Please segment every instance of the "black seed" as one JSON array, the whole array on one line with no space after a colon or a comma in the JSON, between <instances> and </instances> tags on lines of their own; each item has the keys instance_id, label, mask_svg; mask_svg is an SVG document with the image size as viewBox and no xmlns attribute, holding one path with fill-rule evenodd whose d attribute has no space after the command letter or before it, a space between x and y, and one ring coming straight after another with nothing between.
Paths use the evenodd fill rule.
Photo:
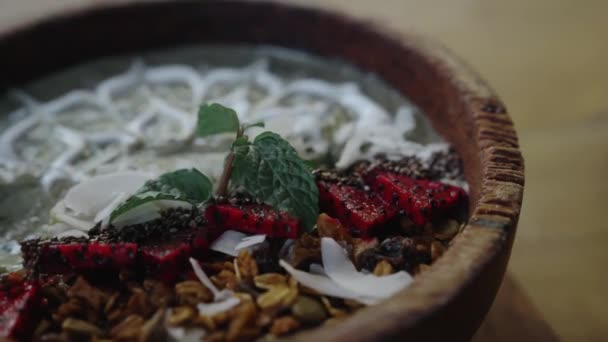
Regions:
<instances>
[{"instance_id":1,"label":"black seed","mask_svg":"<svg viewBox=\"0 0 608 342\"><path fill-rule=\"evenodd\" d=\"M392 203L394 204L398 204L399 200L399 197L397 193L395 192L393 192L392 195Z\"/></svg>"}]
</instances>

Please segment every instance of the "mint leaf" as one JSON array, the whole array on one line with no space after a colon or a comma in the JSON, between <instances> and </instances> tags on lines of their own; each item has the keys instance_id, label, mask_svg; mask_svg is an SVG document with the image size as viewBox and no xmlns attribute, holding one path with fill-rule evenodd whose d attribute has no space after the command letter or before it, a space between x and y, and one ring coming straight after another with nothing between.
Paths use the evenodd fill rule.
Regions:
<instances>
[{"instance_id":1,"label":"mint leaf","mask_svg":"<svg viewBox=\"0 0 608 342\"><path fill-rule=\"evenodd\" d=\"M235 139L231 146L231 150L233 151L238 148L242 146L246 146L250 144L248 139L246 136L242 136Z\"/></svg>"},{"instance_id":2,"label":"mint leaf","mask_svg":"<svg viewBox=\"0 0 608 342\"><path fill-rule=\"evenodd\" d=\"M200 137L204 137L221 133L237 133L239 129L239 120L236 112L233 110L216 103L211 104L205 104L200 107L198 115L197 132Z\"/></svg>"},{"instance_id":3,"label":"mint leaf","mask_svg":"<svg viewBox=\"0 0 608 342\"><path fill-rule=\"evenodd\" d=\"M158 179L148 181L141 189L145 191L155 191L173 196L177 199L181 199L196 203L201 203L205 201L210 197L212 188L212 183L206 176L196 169L182 169L161 175Z\"/></svg>"},{"instance_id":4,"label":"mint leaf","mask_svg":"<svg viewBox=\"0 0 608 342\"><path fill-rule=\"evenodd\" d=\"M233 148L234 158L231 179L234 185L241 186L255 197L279 210L288 212L299 219L303 224L305 228L309 230L313 227L318 215L318 189L309 167L297 154L294 148L285 140L275 133L265 132L256 137L252 145L238 145Z\"/></svg>"},{"instance_id":5,"label":"mint leaf","mask_svg":"<svg viewBox=\"0 0 608 342\"><path fill-rule=\"evenodd\" d=\"M193 204L198 204L204 202L210 198L212 190L212 183L206 176L196 169L183 169L163 174L158 178L147 182L132 196L110 214L111 220L133 209L150 202L162 200L167 200L187 202Z\"/></svg>"},{"instance_id":6,"label":"mint leaf","mask_svg":"<svg viewBox=\"0 0 608 342\"><path fill-rule=\"evenodd\" d=\"M255 127L259 127L263 128L265 127L265 123L262 121L257 121L259 122L244 124L243 126L243 130L245 130L249 128Z\"/></svg>"}]
</instances>

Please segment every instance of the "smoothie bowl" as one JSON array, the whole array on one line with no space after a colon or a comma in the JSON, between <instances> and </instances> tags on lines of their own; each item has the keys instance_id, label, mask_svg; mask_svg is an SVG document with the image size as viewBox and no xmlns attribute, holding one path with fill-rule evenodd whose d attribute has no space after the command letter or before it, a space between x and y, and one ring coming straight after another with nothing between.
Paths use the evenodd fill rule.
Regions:
<instances>
[{"instance_id":1,"label":"smoothie bowl","mask_svg":"<svg viewBox=\"0 0 608 342\"><path fill-rule=\"evenodd\" d=\"M245 2L171 3L162 2L90 8L1 33L0 162L1 215L0 258L3 267L0 291L0 337L19 340L186 340L235 341L285 338L307 340L470 339L489 308L504 274L518 219L524 185L523 164L513 126L501 101L471 70L440 47L416 36L395 35L337 14L270 3Z\"/></svg>"}]
</instances>

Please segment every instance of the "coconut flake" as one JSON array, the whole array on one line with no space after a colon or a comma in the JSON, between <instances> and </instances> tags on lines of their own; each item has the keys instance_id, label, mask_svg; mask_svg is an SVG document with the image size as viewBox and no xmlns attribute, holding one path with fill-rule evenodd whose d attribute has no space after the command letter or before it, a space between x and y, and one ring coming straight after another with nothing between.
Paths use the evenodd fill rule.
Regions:
<instances>
[{"instance_id":1,"label":"coconut flake","mask_svg":"<svg viewBox=\"0 0 608 342\"><path fill-rule=\"evenodd\" d=\"M69 215L66 210L65 201L61 200L51 209L50 213L52 219L58 222L63 223L72 228L84 231L88 230L94 226L94 223L91 221L85 220Z\"/></svg>"},{"instance_id":2,"label":"coconut flake","mask_svg":"<svg viewBox=\"0 0 608 342\"><path fill-rule=\"evenodd\" d=\"M201 341L204 336L206 335L206 331L200 328L191 328L167 326L167 332L169 336L171 341L188 342L196 342Z\"/></svg>"},{"instance_id":3,"label":"coconut flake","mask_svg":"<svg viewBox=\"0 0 608 342\"><path fill-rule=\"evenodd\" d=\"M66 207L78 213L93 217L101 211L111 203L119 193L123 193L129 196L136 192L146 181L152 178L151 174L140 172L119 172L110 174L94 177L78 184L71 188L67 193L64 199Z\"/></svg>"},{"instance_id":4,"label":"coconut flake","mask_svg":"<svg viewBox=\"0 0 608 342\"><path fill-rule=\"evenodd\" d=\"M225 290L218 290L200 266L197 260L190 258L189 260L193 268L195 274L202 284L208 288L214 295L214 303L198 303L198 309L201 314L211 316L221 312L229 310L240 303L240 299L234 295L233 291Z\"/></svg>"},{"instance_id":5,"label":"coconut flake","mask_svg":"<svg viewBox=\"0 0 608 342\"><path fill-rule=\"evenodd\" d=\"M217 239L213 243L210 249L219 252L236 257L242 249L247 249L252 250L256 246L264 242L267 236L263 234L253 235L249 236L240 232L232 230L227 230Z\"/></svg>"},{"instance_id":6,"label":"coconut flake","mask_svg":"<svg viewBox=\"0 0 608 342\"><path fill-rule=\"evenodd\" d=\"M246 248L250 248L260 244L264 242L266 238L266 234L256 234L258 235L247 236L240 241L235 247L236 252Z\"/></svg>"},{"instance_id":7,"label":"coconut flake","mask_svg":"<svg viewBox=\"0 0 608 342\"><path fill-rule=\"evenodd\" d=\"M325 276L310 273L295 269L295 268L283 260L279 260L279 264L301 284L318 292L330 296L340 298L357 300L358 301L365 304L372 304L378 301L373 298L367 298L349 290L341 286L330 278Z\"/></svg>"},{"instance_id":8,"label":"coconut flake","mask_svg":"<svg viewBox=\"0 0 608 342\"><path fill-rule=\"evenodd\" d=\"M339 285L359 295L382 299L387 298L393 295L408 286L412 281L412 277L406 272L400 271L390 275L379 277L372 274L365 274L357 271L355 267L349 258L346 251L332 238L323 237L321 241L322 258L325 271L330 279Z\"/></svg>"},{"instance_id":9,"label":"coconut flake","mask_svg":"<svg viewBox=\"0 0 608 342\"><path fill-rule=\"evenodd\" d=\"M234 296L232 296L216 302L210 303L199 303L197 306L200 315L213 316L219 313L227 311L238 305L240 303L240 299Z\"/></svg>"},{"instance_id":10,"label":"coconut flake","mask_svg":"<svg viewBox=\"0 0 608 342\"><path fill-rule=\"evenodd\" d=\"M309 267L310 274L311 273L326 276L327 276L327 274L324 269L322 265L315 263L311 263Z\"/></svg>"},{"instance_id":11,"label":"coconut flake","mask_svg":"<svg viewBox=\"0 0 608 342\"><path fill-rule=\"evenodd\" d=\"M238 252L235 247L240 244L247 235L243 233L237 231L231 230L227 230L219 237L213 242L210 248L211 250L234 256L238 256Z\"/></svg>"},{"instance_id":12,"label":"coconut flake","mask_svg":"<svg viewBox=\"0 0 608 342\"><path fill-rule=\"evenodd\" d=\"M234 296L233 291L225 290L221 291L217 289L210 279L202 269L198 261L193 258L188 258L193 268L193 270L198 279L211 291L214 296L214 301L221 301Z\"/></svg>"},{"instance_id":13,"label":"coconut flake","mask_svg":"<svg viewBox=\"0 0 608 342\"><path fill-rule=\"evenodd\" d=\"M201 328L191 327L173 326L168 323L172 311L171 309L166 311L165 318L165 325L166 329L171 341L177 341L196 342L201 341L206 334L205 330Z\"/></svg>"},{"instance_id":14,"label":"coconut flake","mask_svg":"<svg viewBox=\"0 0 608 342\"><path fill-rule=\"evenodd\" d=\"M123 201L127 199L127 194L121 191L106 207L97 213L94 219L94 222L102 221L101 228L103 229L108 226L111 214Z\"/></svg>"},{"instance_id":15,"label":"coconut flake","mask_svg":"<svg viewBox=\"0 0 608 342\"><path fill-rule=\"evenodd\" d=\"M210 279L203 270L197 260L193 258L189 258L189 260L193 268L193 270L198 279L213 293L214 297L216 297L219 293L220 292L215 286Z\"/></svg>"}]
</instances>

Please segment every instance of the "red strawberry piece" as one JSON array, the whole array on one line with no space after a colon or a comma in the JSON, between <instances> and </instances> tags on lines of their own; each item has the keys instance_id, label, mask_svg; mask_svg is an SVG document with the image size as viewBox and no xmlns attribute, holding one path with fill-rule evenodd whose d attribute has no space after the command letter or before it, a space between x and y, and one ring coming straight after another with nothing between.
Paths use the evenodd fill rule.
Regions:
<instances>
[{"instance_id":1,"label":"red strawberry piece","mask_svg":"<svg viewBox=\"0 0 608 342\"><path fill-rule=\"evenodd\" d=\"M80 271L106 269L111 270L127 268L136 264L137 244L133 243L119 243L76 241L65 241L57 240L43 241L33 240L22 243L22 250L25 265L35 268L44 273L66 273L72 271Z\"/></svg>"},{"instance_id":2,"label":"red strawberry piece","mask_svg":"<svg viewBox=\"0 0 608 342\"><path fill-rule=\"evenodd\" d=\"M319 203L321 211L325 212L332 216L337 218L355 234L359 235L368 236L375 230L383 226L396 216L398 210L371 191L367 191L357 186L335 183L324 181L317 181L320 196Z\"/></svg>"},{"instance_id":3,"label":"red strawberry piece","mask_svg":"<svg viewBox=\"0 0 608 342\"><path fill-rule=\"evenodd\" d=\"M0 340L10 339L21 340L26 340L30 333L37 318L36 313L39 307L41 298L39 285L35 282L23 282L18 284L2 283L3 288L0 291Z\"/></svg>"},{"instance_id":4,"label":"red strawberry piece","mask_svg":"<svg viewBox=\"0 0 608 342\"><path fill-rule=\"evenodd\" d=\"M440 182L427 180L419 180L389 172L381 172L368 177L368 181L373 188L386 200L404 210L406 215L411 219L414 224L421 226L425 225L430 220L438 216L446 213L456 208L465 200L467 196L465 191L458 187L445 184Z\"/></svg>"},{"instance_id":5,"label":"red strawberry piece","mask_svg":"<svg viewBox=\"0 0 608 342\"><path fill-rule=\"evenodd\" d=\"M139 251L138 262L148 276L152 276L168 284L174 282L180 275L184 271L190 257L200 257L207 249L208 245L208 241L204 230L200 229L176 234L168 240L164 240L149 242L140 245Z\"/></svg>"},{"instance_id":6,"label":"red strawberry piece","mask_svg":"<svg viewBox=\"0 0 608 342\"><path fill-rule=\"evenodd\" d=\"M223 231L226 230L235 230L247 233L261 234L265 234L269 237L278 238L297 238L299 229L299 221L286 213L278 211L267 205L251 204L242 205L220 204L215 204L207 207L205 214L207 222Z\"/></svg>"}]
</instances>

